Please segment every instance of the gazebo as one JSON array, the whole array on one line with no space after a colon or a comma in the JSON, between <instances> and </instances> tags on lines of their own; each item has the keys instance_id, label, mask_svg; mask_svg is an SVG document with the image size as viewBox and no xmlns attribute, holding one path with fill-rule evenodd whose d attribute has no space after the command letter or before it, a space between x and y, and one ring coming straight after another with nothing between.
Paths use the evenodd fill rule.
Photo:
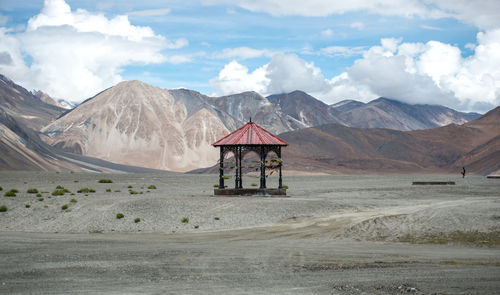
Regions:
<instances>
[{"instance_id":1,"label":"gazebo","mask_svg":"<svg viewBox=\"0 0 500 295\"><path fill-rule=\"evenodd\" d=\"M283 188L282 179L282 171L281 148L289 144L250 120L251 121L238 129L215 142L212 145L220 148L219 175L219 187L214 189L214 195L265 195L286 196L286 189ZM242 177L242 159L248 152L254 152L260 156L260 188L243 188ZM278 188L266 188L266 157L269 152L273 152L278 156L277 164L279 172ZM234 155L235 171L235 185L234 189L225 187L224 180L224 157L229 151Z\"/></svg>"}]
</instances>

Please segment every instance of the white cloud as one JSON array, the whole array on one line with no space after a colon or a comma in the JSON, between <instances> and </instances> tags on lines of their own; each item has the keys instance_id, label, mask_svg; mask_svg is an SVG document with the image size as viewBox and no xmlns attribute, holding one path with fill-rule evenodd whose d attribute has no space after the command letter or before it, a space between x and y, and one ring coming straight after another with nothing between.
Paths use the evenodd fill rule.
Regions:
<instances>
[{"instance_id":1,"label":"white cloud","mask_svg":"<svg viewBox=\"0 0 500 295\"><path fill-rule=\"evenodd\" d=\"M304 1L296 0L203 0L201 2L207 5L221 4L236 5L249 11L264 12L274 15L295 15L315 17L320 17L351 12L357 12L361 11L384 16L390 16L417 17L434 19L443 18L454 18L466 23L470 23L482 29L489 29L500 27L500 19L497 12L500 11L500 1L494 0L400 0L347 1L339 0L334 1L316 0Z\"/></svg>"},{"instance_id":2,"label":"white cloud","mask_svg":"<svg viewBox=\"0 0 500 295\"><path fill-rule=\"evenodd\" d=\"M362 54L364 52L365 48L365 47L360 46L356 47L342 46L331 46L320 49L320 53L324 55L335 57L336 56L344 57L348 57Z\"/></svg>"},{"instance_id":3,"label":"white cloud","mask_svg":"<svg viewBox=\"0 0 500 295\"><path fill-rule=\"evenodd\" d=\"M224 67L216 78L210 80L210 84L217 89L219 94L227 95L247 91L255 91L261 93L265 93L270 80L266 77L267 67L269 65L265 65L257 69L250 73L248 68L240 64L236 61L232 61Z\"/></svg>"},{"instance_id":4,"label":"white cloud","mask_svg":"<svg viewBox=\"0 0 500 295\"><path fill-rule=\"evenodd\" d=\"M133 16L148 16L146 17L155 16L160 16L169 14L171 10L170 8L163 8L159 9L155 9L145 10L135 11L128 13L128 15Z\"/></svg>"},{"instance_id":5,"label":"white cloud","mask_svg":"<svg viewBox=\"0 0 500 295\"><path fill-rule=\"evenodd\" d=\"M310 93L323 92L330 90L329 82L323 76L319 68L315 67L313 63L308 63L294 54L275 54L269 63L251 72L244 66L235 61L229 62L220 72L218 76L210 81L211 85L216 88L219 94L224 95L232 94L244 91L256 91L264 95L276 93L290 92L294 90L302 90Z\"/></svg>"},{"instance_id":6,"label":"white cloud","mask_svg":"<svg viewBox=\"0 0 500 295\"><path fill-rule=\"evenodd\" d=\"M217 89L219 94L230 94L242 91L253 90L265 95L302 90L328 103L332 103L344 99L357 99L365 102L380 96L396 99L410 103L440 104L466 111L486 111L500 104L500 29L478 34L474 54L466 58L462 57L460 49L455 46L436 41L430 41L426 43L403 43L401 38L387 38L381 39L380 45L364 50L362 57L343 73L330 79L326 79L319 68L293 54L275 54L269 63L251 72L244 66L234 61L224 67L217 78L211 80L211 84ZM339 54L350 49L330 47L330 54Z\"/></svg>"},{"instance_id":7,"label":"white cloud","mask_svg":"<svg viewBox=\"0 0 500 295\"><path fill-rule=\"evenodd\" d=\"M333 31L332 29L326 29L322 31L321 34L322 36L327 37L332 37L334 32Z\"/></svg>"},{"instance_id":8,"label":"white cloud","mask_svg":"<svg viewBox=\"0 0 500 295\"><path fill-rule=\"evenodd\" d=\"M363 30L365 26L363 22L354 22L349 25L352 28L358 29L359 30Z\"/></svg>"},{"instance_id":9,"label":"white cloud","mask_svg":"<svg viewBox=\"0 0 500 295\"><path fill-rule=\"evenodd\" d=\"M174 63L186 62L190 58L179 56L164 56L162 50L180 48L188 44L186 39L170 40L156 33L149 27L135 26L130 23L127 16L122 15L109 18L100 13L93 13L79 8L74 13L64 0L45 0L44 6L40 13L30 19L24 32L16 33L0 32L0 52L7 52L13 61L11 65L0 65L0 70L12 79L29 89L41 89L54 97L72 100L83 100L122 80L120 73L125 65L169 62ZM23 56L29 56L30 62L26 64Z\"/></svg>"},{"instance_id":10,"label":"white cloud","mask_svg":"<svg viewBox=\"0 0 500 295\"><path fill-rule=\"evenodd\" d=\"M0 26L4 26L8 21L9 19L10 18L6 16L1 14L0 12Z\"/></svg>"},{"instance_id":11,"label":"white cloud","mask_svg":"<svg viewBox=\"0 0 500 295\"><path fill-rule=\"evenodd\" d=\"M215 58L245 60L245 59L256 58L264 56L270 57L274 54L272 51L265 49L259 50L261 49L255 49L247 47L240 47L236 48L226 48L222 50L223 51L214 55Z\"/></svg>"}]
</instances>

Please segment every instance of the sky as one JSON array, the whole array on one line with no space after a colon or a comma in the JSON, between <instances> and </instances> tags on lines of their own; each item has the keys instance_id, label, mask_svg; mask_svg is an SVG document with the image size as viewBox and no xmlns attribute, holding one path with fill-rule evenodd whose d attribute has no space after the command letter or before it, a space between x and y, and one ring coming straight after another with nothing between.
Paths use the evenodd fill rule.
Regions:
<instances>
[{"instance_id":1,"label":"sky","mask_svg":"<svg viewBox=\"0 0 500 295\"><path fill-rule=\"evenodd\" d=\"M213 97L255 90L264 96L302 90L330 105L348 98L367 102L380 96L415 104L439 104L463 111L486 112L500 104L500 0L349 0L308 0L158 0L138 1L116 0L0 0L0 73L29 90L41 90L56 98L80 102L124 80L139 80L165 89L188 88Z\"/></svg>"}]
</instances>

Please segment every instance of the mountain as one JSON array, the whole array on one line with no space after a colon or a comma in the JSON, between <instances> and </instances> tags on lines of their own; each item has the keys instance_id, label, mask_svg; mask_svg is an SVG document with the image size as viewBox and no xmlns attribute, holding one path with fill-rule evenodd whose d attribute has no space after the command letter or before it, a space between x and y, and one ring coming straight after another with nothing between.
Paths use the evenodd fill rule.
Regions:
<instances>
[{"instance_id":1,"label":"mountain","mask_svg":"<svg viewBox=\"0 0 500 295\"><path fill-rule=\"evenodd\" d=\"M267 98L273 105L277 106L291 127L292 130L316 126L331 123L341 123L337 117L340 113L335 108L331 108L326 104L302 91L293 91L295 92L268 96Z\"/></svg>"},{"instance_id":2,"label":"mountain","mask_svg":"<svg viewBox=\"0 0 500 295\"><path fill-rule=\"evenodd\" d=\"M0 170L13 170L56 171L63 170L107 172L158 172L151 169L145 169L120 165L93 158L63 152L47 144L40 139L40 134L38 130L42 124L47 124L63 113L64 109L58 108L52 105L44 103L30 92L0 74Z\"/></svg>"},{"instance_id":3,"label":"mountain","mask_svg":"<svg viewBox=\"0 0 500 295\"><path fill-rule=\"evenodd\" d=\"M45 103L36 97L30 92L15 83L6 77L0 74L0 108L8 115L16 119L20 123L31 129L38 130L42 127L48 124L62 114L65 110L56 106Z\"/></svg>"},{"instance_id":4,"label":"mountain","mask_svg":"<svg viewBox=\"0 0 500 295\"><path fill-rule=\"evenodd\" d=\"M340 111L339 120L345 125L350 127L365 128L385 128L397 130L412 130L429 129L452 124L462 124L480 117L480 114L474 113L462 113L446 107L437 105L412 105L386 98L380 98L365 104L359 104L356 107L352 101L342 104L343 103L331 106Z\"/></svg>"},{"instance_id":5,"label":"mountain","mask_svg":"<svg viewBox=\"0 0 500 295\"><path fill-rule=\"evenodd\" d=\"M194 97L182 97L178 92L176 100L170 92L138 81L127 81L110 88L89 99L43 129L43 133L47 136L46 140L49 144L69 152L95 157L116 163L165 170L184 171L213 164L214 159L218 158L218 151L210 145L229 132L221 120L208 108L203 106L203 102ZM189 100L198 101L199 105L183 103Z\"/></svg>"},{"instance_id":6,"label":"mountain","mask_svg":"<svg viewBox=\"0 0 500 295\"><path fill-rule=\"evenodd\" d=\"M354 100L344 100L334 104L330 105L331 108L336 110L341 113L344 113L357 108L361 107L365 105L365 103Z\"/></svg>"},{"instance_id":7,"label":"mountain","mask_svg":"<svg viewBox=\"0 0 500 295\"><path fill-rule=\"evenodd\" d=\"M287 120L283 118L282 114L277 106L272 103L266 98L255 92L251 91L238 94L220 97L207 97L207 101L216 108L230 115L241 123L238 127L239 127L250 120L251 117L254 122L257 122L265 128L274 133L279 133L296 129L291 126Z\"/></svg>"},{"instance_id":8,"label":"mountain","mask_svg":"<svg viewBox=\"0 0 500 295\"><path fill-rule=\"evenodd\" d=\"M477 120L461 125L451 124L447 126L427 130L403 131L384 129L378 129L352 128L336 124L329 124L280 134L280 137L290 144L283 152L283 157L286 161L287 169L303 171L316 171L332 173L353 173L448 172L456 172L459 167L466 166L468 171L473 173L486 174L499 169L500 114L500 106Z\"/></svg>"}]
</instances>

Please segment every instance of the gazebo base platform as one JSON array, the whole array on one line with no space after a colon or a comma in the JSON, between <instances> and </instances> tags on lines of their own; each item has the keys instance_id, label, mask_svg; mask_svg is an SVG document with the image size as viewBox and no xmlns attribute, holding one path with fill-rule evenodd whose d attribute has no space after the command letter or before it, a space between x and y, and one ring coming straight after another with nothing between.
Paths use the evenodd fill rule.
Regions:
<instances>
[{"instance_id":1,"label":"gazebo base platform","mask_svg":"<svg viewBox=\"0 0 500 295\"><path fill-rule=\"evenodd\" d=\"M269 197L287 197L286 193L286 189L272 188L267 188L263 189L257 188L243 188L241 189L228 188L224 189L214 189L214 196L246 196Z\"/></svg>"}]
</instances>

